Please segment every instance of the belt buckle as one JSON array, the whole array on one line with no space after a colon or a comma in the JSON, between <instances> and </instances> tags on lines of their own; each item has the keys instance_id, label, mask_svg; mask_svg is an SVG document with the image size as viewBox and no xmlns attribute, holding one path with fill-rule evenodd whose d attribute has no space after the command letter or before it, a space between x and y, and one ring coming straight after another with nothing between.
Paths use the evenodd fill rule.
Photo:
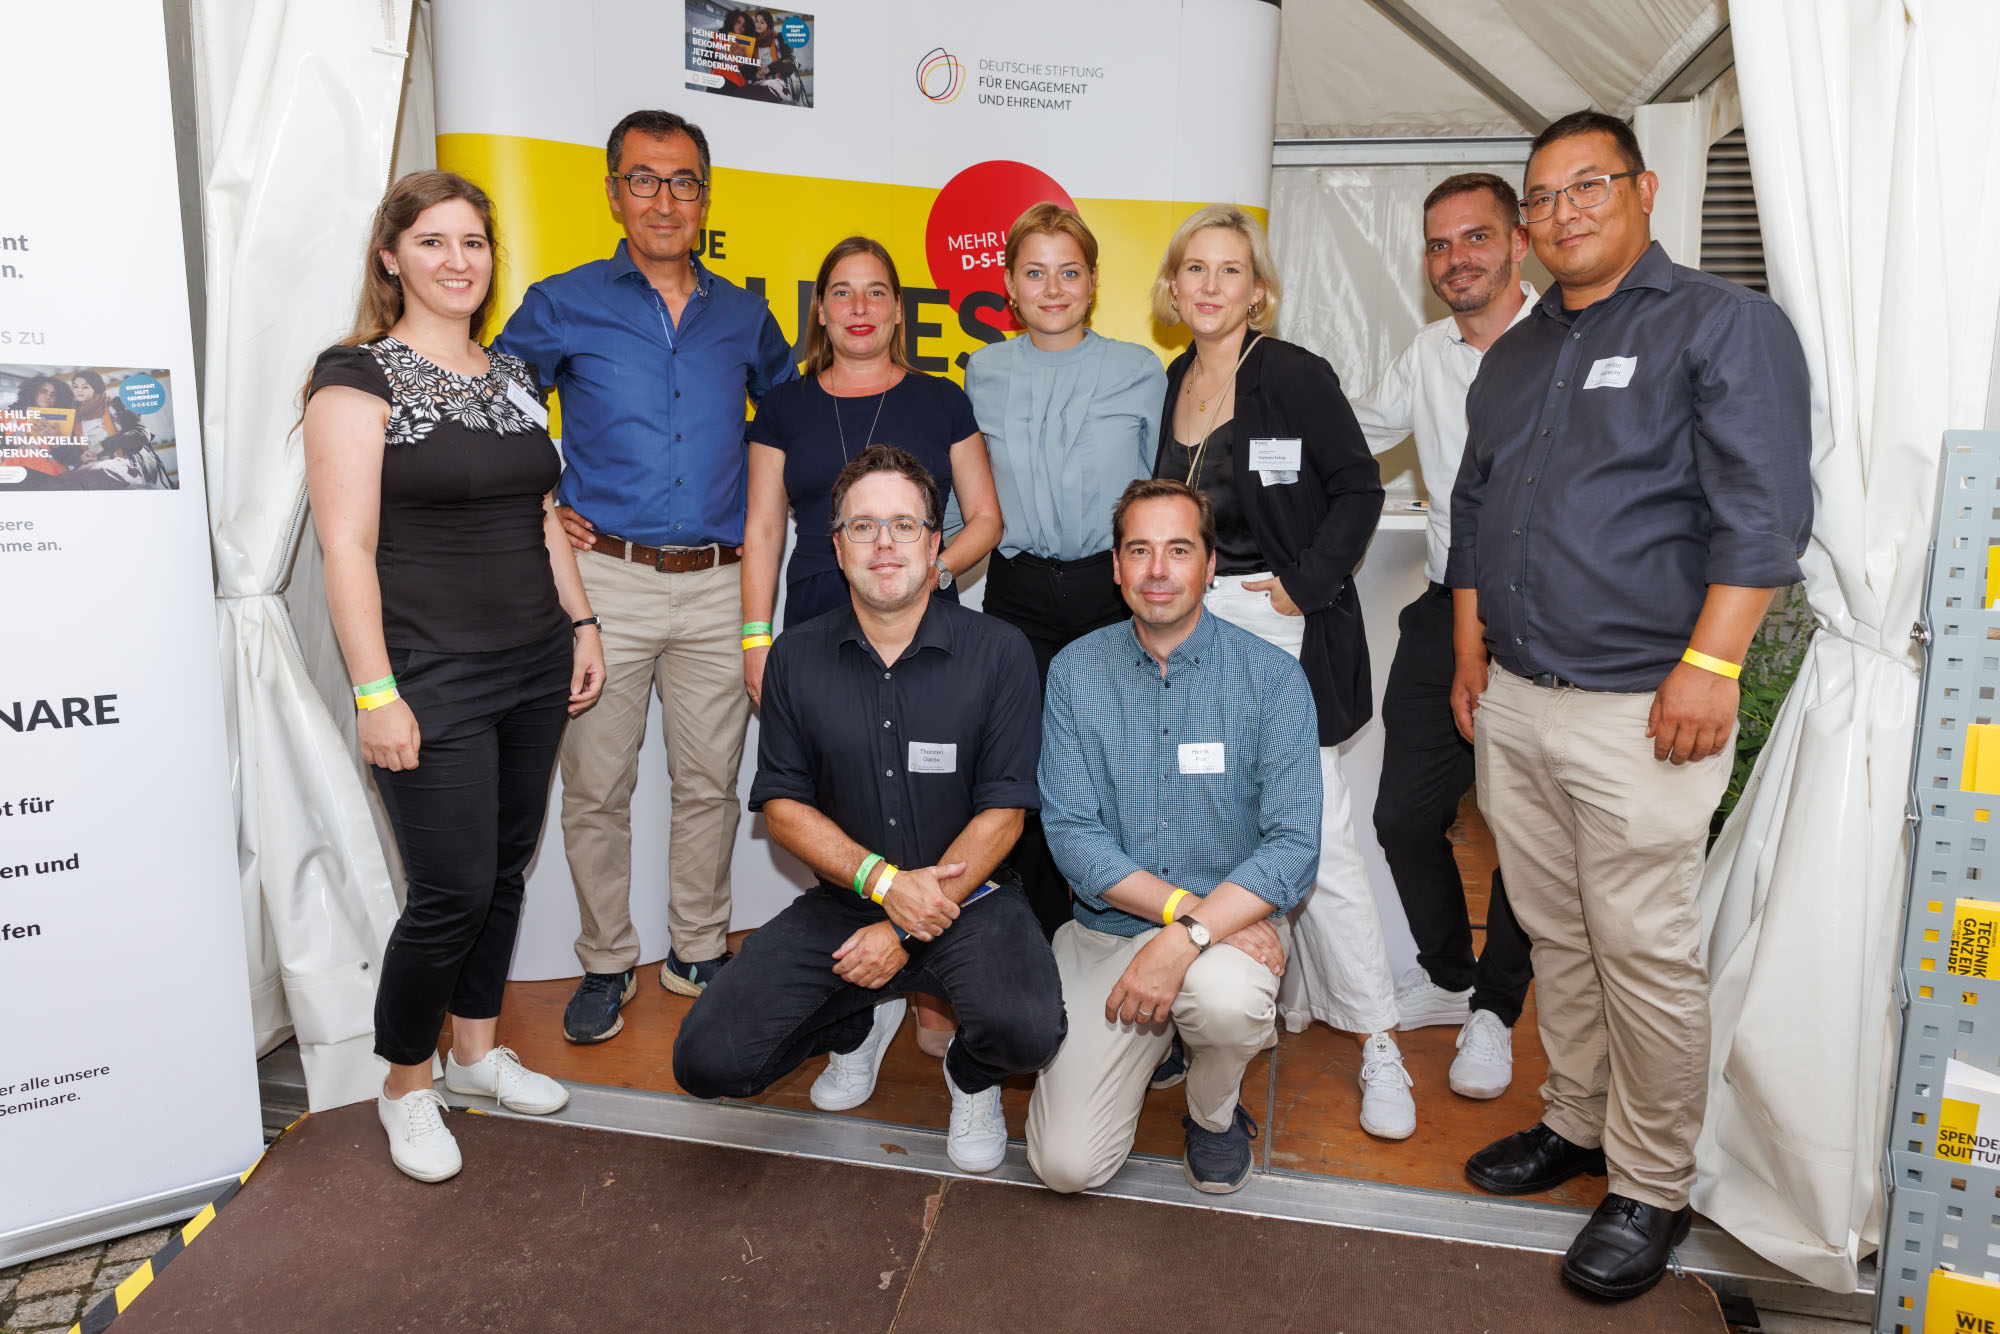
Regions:
<instances>
[{"instance_id":1,"label":"belt buckle","mask_svg":"<svg viewBox=\"0 0 2000 1334\"><path fill-rule=\"evenodd\" d=\"M653 563L656 572L668 572L665 563L666 556L670 553L666 547L656 547Z\"/></svg>"}]
</instances>

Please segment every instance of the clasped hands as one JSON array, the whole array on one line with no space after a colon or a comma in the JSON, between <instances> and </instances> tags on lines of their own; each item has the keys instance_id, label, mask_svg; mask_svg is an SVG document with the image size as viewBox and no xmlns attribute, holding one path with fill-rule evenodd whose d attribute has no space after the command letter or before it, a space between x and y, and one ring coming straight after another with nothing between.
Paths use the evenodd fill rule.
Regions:
<instances>
[{"instance_id":1,"label":"clasped hands","mask_svg":"<svg viewBox=\"0 0 2000 1334\"><path fill-rule=\"evenodd\" d=\"M882 987L902 969L908 956L894 929L899 926L917 940L928 942L939 936L960 914L960 906L944 887L964 875L967 866L963 862L899 870L882 903L890 921L873 923L854 932L833 955L835 975L870 990Z\"/></svg>"},{"instance_id":2,"label":"clasped hands","mask_svg":"<svg viewBox=\"0 0 2000 1334\"><path fill-rule=\"evenodd\" d=\"M1199 954L1186 931L1168 926L1140 949L1112 988L1105 1004L1105 1018L1110 1023L1158 1024L1167 1022L1186 973ZM1281 938L1269 919L1258 920L1212 946L1237 948L1268 968L1274 976L1282 977L1286 962Z\"/></svg>"}]
</instances>

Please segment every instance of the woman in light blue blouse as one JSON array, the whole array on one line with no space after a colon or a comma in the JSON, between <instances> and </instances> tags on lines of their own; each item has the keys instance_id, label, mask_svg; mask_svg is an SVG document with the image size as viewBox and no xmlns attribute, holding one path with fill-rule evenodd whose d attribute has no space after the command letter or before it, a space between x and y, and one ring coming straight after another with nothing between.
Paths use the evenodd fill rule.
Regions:
<instances>
[{"instance_id":1,"label":"woman in light blue blouse","mask_svg":"<svg viewBox=\"0 0 2000 1334\"><path fill-rule=\"evenodd\" d=\"M1081 635L1128 618L1129 612L1112 578L1111 519L1114 503L1130 480L1151 475L1165 391L1164 366L1151 348L1102 337L1086 327L1095 298L1098 242L1075 211L1044 202L1027 210L1008 231L1004 277L1011 311L1027 333L977 350L966 364L965 384L987 446L1005 532L988 570L983 609L1019 628L1030 640L1044 684L1053 656ZM1071 919L1067 888L1049 856L1033 814L1012 858L1047 933Z\"/></svg>"}]
</instances>

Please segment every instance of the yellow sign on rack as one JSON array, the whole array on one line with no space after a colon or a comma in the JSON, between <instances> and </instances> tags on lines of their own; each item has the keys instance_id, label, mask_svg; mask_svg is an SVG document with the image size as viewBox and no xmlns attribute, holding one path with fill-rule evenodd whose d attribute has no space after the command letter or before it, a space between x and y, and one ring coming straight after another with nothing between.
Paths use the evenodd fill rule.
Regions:
<instances>
[{"instance_id":1,"label":"yellow sign on rack","mask_svg":"<svg viewBox=\"0 0 2000 1334\"><path fill-rule=\"evenodd\" d=\"M1990 1280L1940 1269L1932 1271L1925 1303L1924 1334L2000 1334L2000 1284Z\"/></svg>"},{"instance_id":2,"label":"yellow sign on rack","mask_svg":"<svg viewBox=\"0 0 2000 1334\"><path fill-rule=\"evenodd\" d=\"M1966 729L1960 790L1995 794L2000 794L2000 724L1969 724Z\"/></svg>"}]
</instances>

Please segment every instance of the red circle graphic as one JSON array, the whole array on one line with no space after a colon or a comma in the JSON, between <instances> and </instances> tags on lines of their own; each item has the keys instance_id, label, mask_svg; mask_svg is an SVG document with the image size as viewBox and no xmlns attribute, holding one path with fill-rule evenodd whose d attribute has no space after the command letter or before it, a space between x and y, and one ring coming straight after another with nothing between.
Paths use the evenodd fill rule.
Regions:
<instances>
[{"instance_id":1,"label":"red circle graphic","mask_svg":"<svg viewBox=\"0 0 2000 1334\"><path fill-rule=\"evenodd\" d=\"M1005 235L1015 220L1030 206L1044 201L1075 209L1074 201L1058 182L1035 167L1015 161L989 160L963 169L947 182L935 198L926 223L926 253L933 285L948 290L950 304L955 310L967 296L980 291L1004 296L1003 274ZM988 322L997 327L1010 327L1004 316Z\"/></svg>"}]
</instances>

